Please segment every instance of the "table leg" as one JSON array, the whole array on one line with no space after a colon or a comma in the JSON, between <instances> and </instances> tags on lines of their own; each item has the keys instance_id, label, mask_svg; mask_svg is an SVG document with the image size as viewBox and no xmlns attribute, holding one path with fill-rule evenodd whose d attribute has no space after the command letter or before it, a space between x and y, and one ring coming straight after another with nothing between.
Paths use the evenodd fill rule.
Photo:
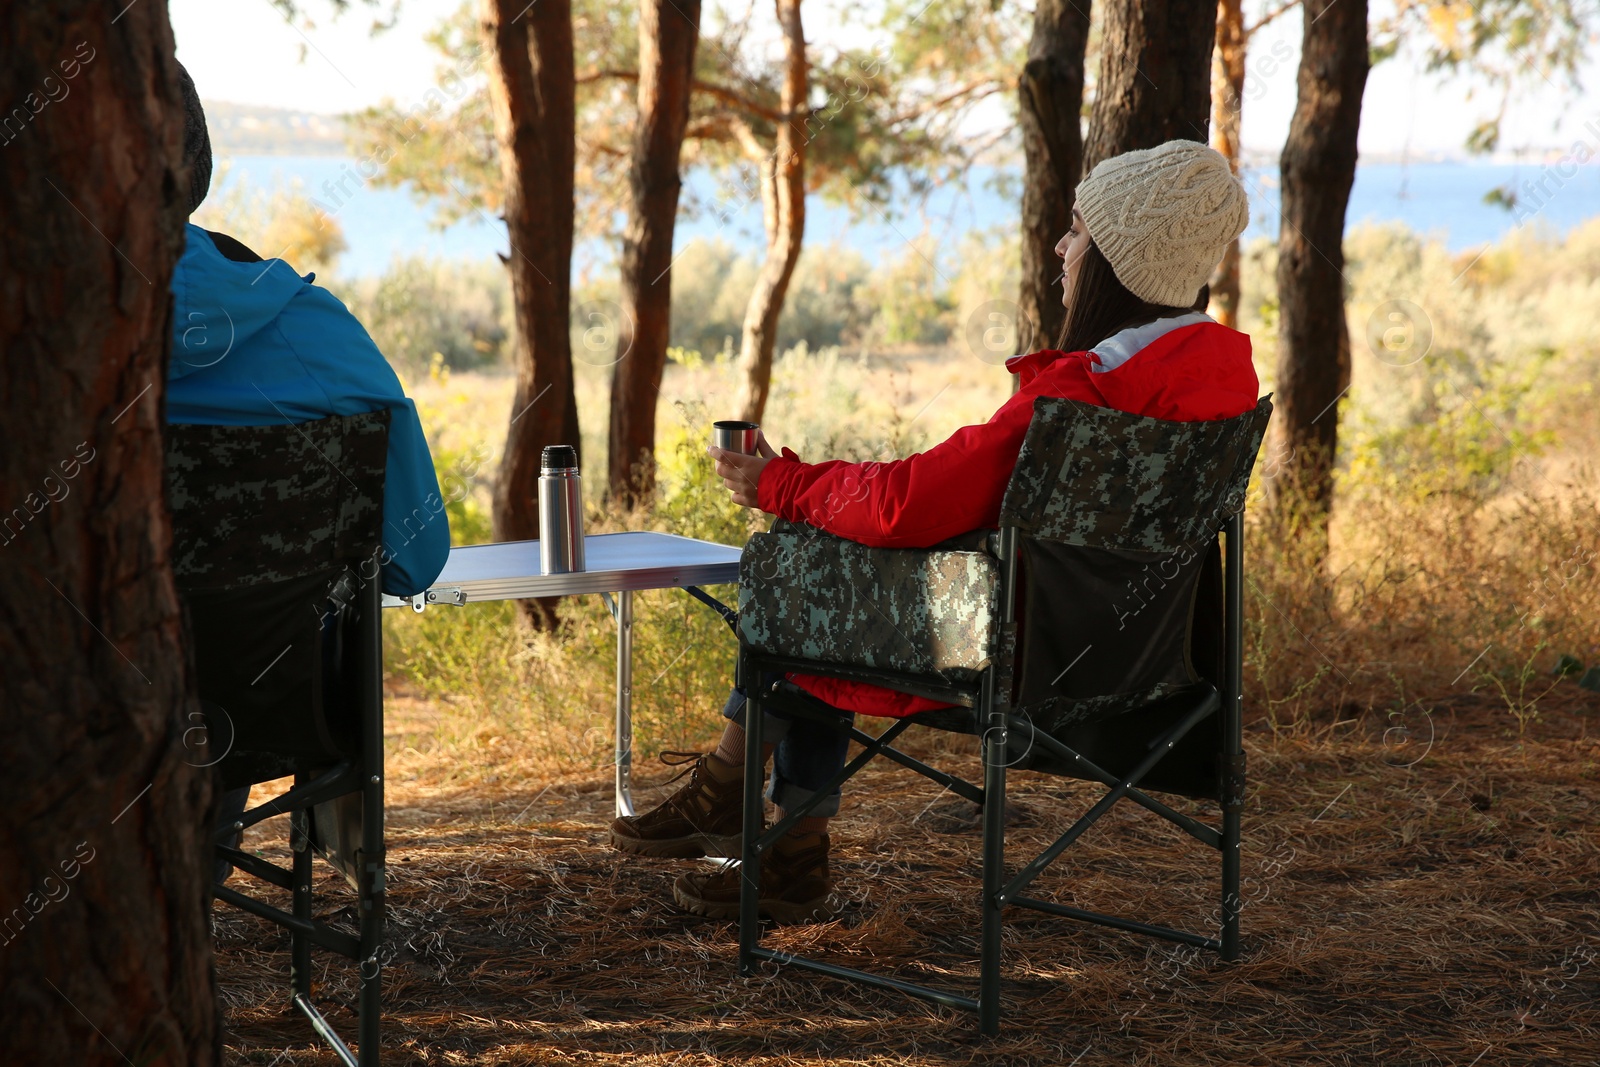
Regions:
<instances>
[{"instance_id":1,"label":"table leg","mask_svg":"<svg viewBox=\"0 0 1600 1067\"><path fill-rule=\"evenodd\" d=\"M632 729L631 717L632 697L632 664L633 592L623 591L619 594L616 614L617 634L617 684L615 738L615 807L617 816L630 816L635 814L631 795Z\"/></svg>"}]
</instances>

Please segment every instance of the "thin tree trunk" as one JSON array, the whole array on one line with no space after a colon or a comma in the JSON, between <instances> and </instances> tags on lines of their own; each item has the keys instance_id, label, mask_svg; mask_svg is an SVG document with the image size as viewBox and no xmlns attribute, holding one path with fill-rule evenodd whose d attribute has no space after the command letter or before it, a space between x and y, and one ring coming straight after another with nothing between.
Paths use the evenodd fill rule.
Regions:
<instances>
[{"instance_id":1,"label":"thin tree trunk","mask_svg":"<svg viewBox=\"0 0 1600 1067\"><path fill-rule=\"evenodd\" d=\"M1040 0L1035 12L1027 62L1018 85L1025 168L1022 203L1021 278L1018 323L1018 351L1026 352L1055 344L1064 324L1060 285L1061 263L1053 248L1069 227L1074 192L1081 173L1083 154L1081 117L1083 98L1085 55L1090 19L1090 0Z\"/></svg>"},{"instance_id":2,"label":"thin tree trunk","mask_svg":"<svg viewBox=\"0 0 1600 1067\"><path fill-rule=\"evenodd\" d=\"M1272 430L1275 475L1266 484L1270 497L1281 503L1289 495L1307 505L1314 517L1326 517L1333 496L1332 467L1337 449L1338 403L1350 381L1349 339L1345 314L1342 239L1349 196L1355 175L1362 98L1369 65L1366 0L1306 0L1297 105L1281 159L1282 206L1277 277L1280 306L1278 369Z\"/></svg>"},{"instance_id":3,"label":"thin tree trunk","mask_svg":"<svg viewBox=\"0 0 1600 1067\"><path fill-rule=\"evenodd\" d=\"M766 256L748 304L743 326L739 365L742 382L739 400L740 419L760 422L768 397L778 321L804 236L805 212L805 155L808 135L805 126L809 74L799 0L775 0L777 18L785 39L786 64L779 111L787 120L777 124L773 154L762 161L760 174L767 238Z\"/></svg>"},{"instance_id":4,"label":"thin tree trunk","mask_svg":"<svg viewBox=\"0 0 1600 1067\"><path fill-rule=\"evenodd\" d=\"M0 1L9 44L0 72L0 98L27 117L0 155L0 405L8 440L0 452L0 649L5 691L0 710L6 755L0 790L0 1030L5 1062L23 1064L139 1063L181 1067L219 1063L221 1054L207 908L211 850L208 841L209 774L185 762L184 730L198 710L170 558L170 526L164 502L163 403L171 330L171 275L182 249L189 180L181 158L183 107L166 4L142 4L125 11L81 0L45 5Z\"/></svg>"},{"instance_id":5,"label":"thin tree trunk","mask_svg":"<svg viewBox=\"0 0 1600 1067\"><path fill-rule=\"evenodd\" d=\"M581 448L573 378L570 337L570 271L574 227L575 99L573 40L570 0L481 0L480 14L485 39L491 42L494 59L489 78L504 189L504 213L511 249L508 259L517 327L514 354L518 378L493 508L493 532L497 541L538 537L537 485L542 447L557 443ZM555 599L521 602L528 620L544 628L555 624Z\"/></svg>"},{"instance_id":6,"label":"thin tree trunk","mask_svg":"<svg viewBox=\"0 0 1600 1067\"><path fill-rule=\"evenodd\" d=\"M1246 73L1247 32L1244 25L1241 0L1218 0L1213 74L1211 83L1213 124L1212 145L1227 159L1235 174L1239 173L1242 102ZM1229 244L1210 282L1210 311L1220 324L1237 329L1240 291L1240 240L1236 237Z\"/></svg>"},{"instance_id":7,"label":"thin tree trunk","mask_svg":"<svg viewBox=\"0 0 1600 1067\"><path fill-rule=\"evenodd\" d=\"M1216 15L1215 0L1107 0L1101 48L1101 62L1083 166L1086 173L1103 160L1128 151L1153 147L1173 138L1207 142L1212 50Z\"/></svg>"},{"instance_id":8,"label":"thin tree trunk","mask_svg":"<svg viewBox=\"0 0 1600 1067\"><path fill-rule=\"evenodd\" d=\"M609 486L612 496L627 505L643 500L653 488L656 411L669 339L673 235L681 185L680 154L687 125L701 0L643 0L640 12L638 110L631 174L632 210L623 248L622 271L623 319L617 331L618 357L612 382L609 453Z\"/></svg>"}]
</instances>

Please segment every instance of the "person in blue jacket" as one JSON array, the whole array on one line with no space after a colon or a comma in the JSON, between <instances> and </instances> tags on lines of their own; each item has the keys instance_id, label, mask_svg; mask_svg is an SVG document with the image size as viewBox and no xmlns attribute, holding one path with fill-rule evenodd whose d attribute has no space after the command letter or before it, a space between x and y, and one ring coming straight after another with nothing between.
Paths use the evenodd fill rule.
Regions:
<instances>
[{"instance_id":1,"label":"person in blue jacket","mask_svg":"<svg viewBox=\"0 0 1600 1067\"><path fill-rule=\"evenodd\" d=\"M420 593L435 581L447 560L450 544L448 523L430 452L413 402L405 394L395 373L360 322L336 297L279 259L265 260L233 237L186 225L186 248L173 274L174 334L166 398L168 423L244 426L307 422L334 415L352 415L387 408L391 412L384 492L381 589L400 597ZM209 189L213 157L203 110L194 82L180 64L180 81L185 103L185 159L190 167L189 213L193 215ZM246 787L223 793L216 827L229 825L245 810L250 790ZM214 863L213 881L225 880L233 868L223 859Z\"/></svg>"},{"instance_id":2,"label":"person in blue jacket","mask_svg":"<svg viewBox=\"0 0 1600 1067\"><path fill-rule=\"evenodd\" d=\"M406 397L395 373L360 322L335 296L279 259L265 260L234 238L187 224L185 251L173 274L174 340L168 375L167 418L170 423L250 426L311 421L333 415L351 415L388 408L391 412L384 498L384 548L381 571L383 592L401 596L418 594L434 582L446 562L450 544L448 523L431 456L413 401ZM186 109L185 156L191 167L190 214L200 205L209 187L212 165L210 144L199 96L187 72L179 68Z\"/></svg>"}]
</instances>

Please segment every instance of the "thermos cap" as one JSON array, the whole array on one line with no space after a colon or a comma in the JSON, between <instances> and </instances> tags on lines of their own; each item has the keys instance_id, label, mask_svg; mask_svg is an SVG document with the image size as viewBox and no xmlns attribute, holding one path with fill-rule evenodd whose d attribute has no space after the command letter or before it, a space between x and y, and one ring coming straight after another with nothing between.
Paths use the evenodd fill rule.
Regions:
<instances>
[{"instance_id":1,"label":"thermos cap","mask_svg":"<svg viewBox=\"0 0 1600 1067\"><path fill-rule=\"evenodd\" d=\"M572 445L551 445L543 448L541 458L541 471L572 470L578 468L576 450Z\"/></svg>"}]
</instances>

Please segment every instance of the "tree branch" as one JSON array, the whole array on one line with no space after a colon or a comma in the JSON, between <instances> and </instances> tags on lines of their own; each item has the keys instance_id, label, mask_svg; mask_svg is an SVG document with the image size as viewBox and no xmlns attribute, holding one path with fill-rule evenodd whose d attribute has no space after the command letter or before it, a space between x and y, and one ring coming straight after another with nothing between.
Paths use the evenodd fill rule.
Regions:
<instances>
[{"instance_id":1,"label":"tree branch","mask_svg":"<svg viewBox=\"0 0 1600 1067\"><path fill-rule=\"evenodd\" d=\"M917 107L893 116L888 125L893 126L920 118L932 111L938 111L965 96L975 93L980 93L975 99L965 102L969 104L980 101L1005 87L1001 80L990 78L981 78L972 81L943 96L926 101Z\"/></svg>"},{"instance_id":2,"label":"tree branch","mask_svg":"<svg viewBox=\"0 0 1600 1067\"><path fill-rule=\"evenodd\" d=\"M729 124L736 139L740 144L748 157L757 162L765 159L770 153L767 147L761 143L748 123L742 117L734 115L729 117Z\"/></svg>"},{"instance_id":3,"label":"tree branch","mask_svg":"<svg viewBox=\"0 0 1600 1067\"><path fill-rule=\"evenodd\" d=\"M737 90L698 79L694 79L691 83L693 90L711 97L749 114L776 123L784 120L779 111L763 105ZM617 69L595 69L578 75L575 79L576 84L582 85L608 79L637 82L639 77L638 71Z\"/></svg>"},{"instance_id":4,"label":"tree branch","mask_svg":"<svg viewBox=\"0 0 1600 1067\"><path fill-rule=\"evenodd\" d=\"M1279 6L1266 12L1254 23L1242 28L1242 35L1245 42L1258 30L1263 28L1284 14L1300 5L1301 0L1284 0Z\"/></svg>"}]
</instances>

